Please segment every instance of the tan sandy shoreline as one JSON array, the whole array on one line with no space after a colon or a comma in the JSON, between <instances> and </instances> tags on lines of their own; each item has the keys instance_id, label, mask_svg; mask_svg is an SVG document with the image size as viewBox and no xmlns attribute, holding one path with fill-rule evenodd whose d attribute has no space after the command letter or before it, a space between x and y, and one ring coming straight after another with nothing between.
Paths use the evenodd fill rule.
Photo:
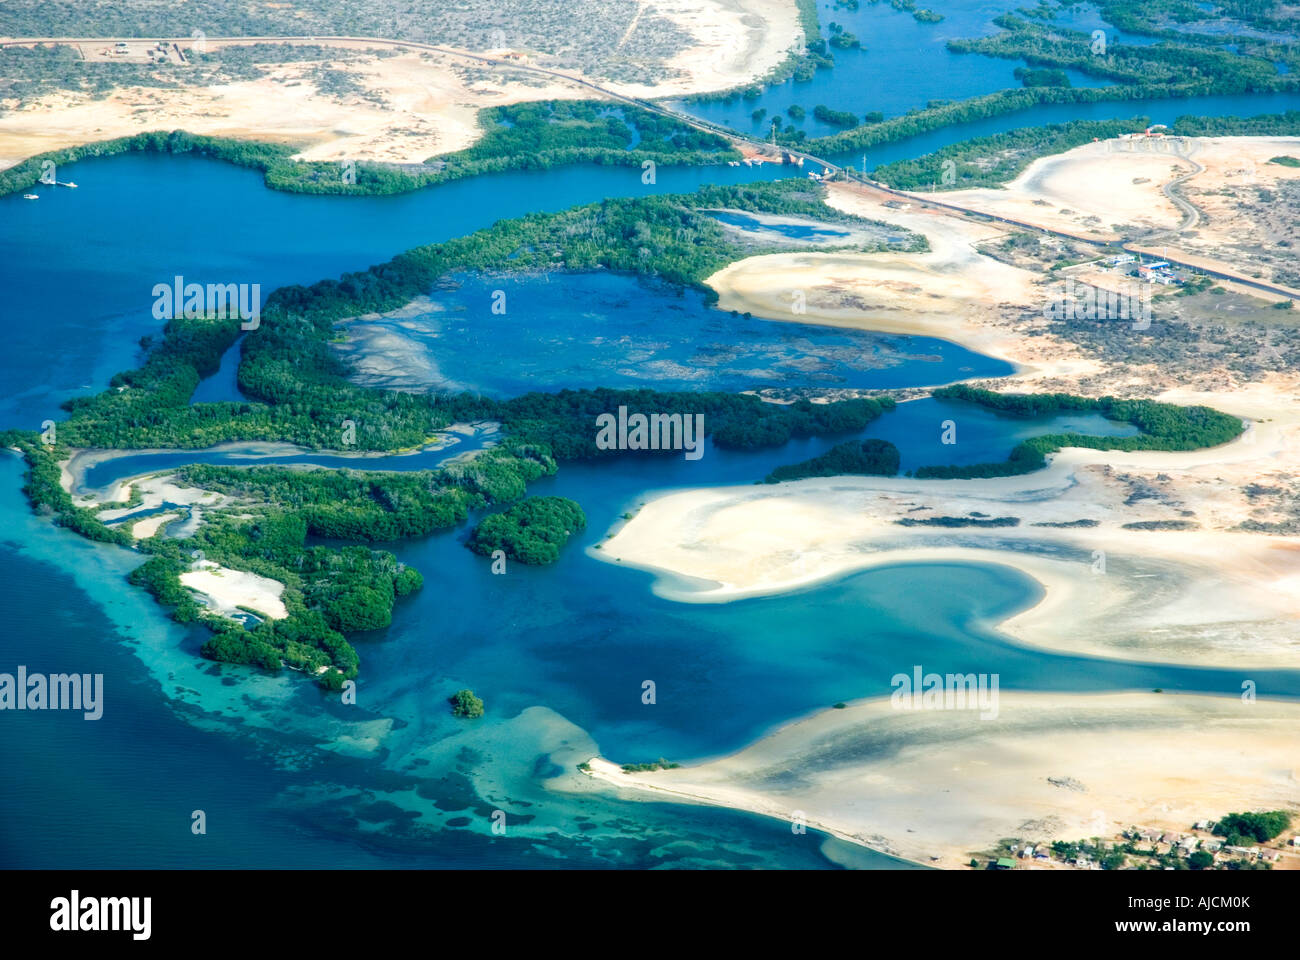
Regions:
<instances>
[{"instance_id":1,"label":"tan sandy shoreline","mask_svg":"<svg viewBox=\"0 0 1300 960\"><path fill-rule=\"evenodd\" d=\"M735 754L701 764L646 773L629 773L601 758L590 760L592 776L634 797L720 805L806 825L882 852L951 870L1008 837L1034 841L1108 837L1133 825L1186 830L1196 821L1243 809L1300 809L1300 757L1295 750L1300 704L1207 697L1126 693L1097 695L1002 692L997 719L983 719L973 710L897 710L888 698L860 701L793 721Z\"/></svg>"},{"instance_id":2,"label":"tan sandy shoreline","mask_svg":"<svg viewBox=\"0 0 1300 960\"><path fill-rule=\"evenodd\" d=\"M1234 449L1264 450L1266 440L1186 454L1130 453L1069 449L1057 455L1049 469L1029 475L976 481L917 480L904 477L835 477L784 483L677 491L651 500L591 556L656 573L655 593L680 602L714 603L775 594L873 567L915 563L995 563L1021 570L1045 588L1041 601L999 625L1021 644L1056 651L1132 660L1260 668L1290 668L1300 661L1300 645L1289 625L1300 615L1300 552L1290 538L1218 529L1179 531L1125 529L1124 524L1179 515L1156 501L1128 502L1128 486L1114 478L1116 470L1130 464L1181 472L1190 484L1210 488L1198 515L1210 520L1218 509L1231 518L1233 505L1216 503L1213 489ZM1016 527L903 527L894 521L910 517L965 516L1018 517ZM1081 520L1095 522L1093 527L1034 526Z\"/></svg>"}]
</instances>

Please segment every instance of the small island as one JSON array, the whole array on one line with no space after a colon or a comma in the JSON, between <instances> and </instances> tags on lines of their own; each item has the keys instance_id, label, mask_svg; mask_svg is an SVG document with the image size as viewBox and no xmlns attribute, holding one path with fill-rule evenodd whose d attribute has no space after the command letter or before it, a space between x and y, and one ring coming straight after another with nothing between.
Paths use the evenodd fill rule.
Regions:
<instances>
[{"instance_id":1,"label":"small island","mask_svg":"<svg viewBox=\"0 0 1300 960\"><path fill-rule=\"evenodd\" d=\"M579 504L569 498L534 496L527 498L505 511L485 517L472 532L468 545L475 553L490 556L500 549L510 559L533 565L546 565L558 560L560 550L574 534L586 528L586 517Z\"/></svg>"},{"instance_id":2,"label":"small island","mask_svg":"<svg viewBox=\"0 0 1300 960\"><path fill-rule=\"evenodd\" d=\"M459 718L474 719L481 718L484 714L484 703L482 699L476 696L472 690L462 689L447 699L452 707L452 714Z\"/></svg>"}]
</instances>

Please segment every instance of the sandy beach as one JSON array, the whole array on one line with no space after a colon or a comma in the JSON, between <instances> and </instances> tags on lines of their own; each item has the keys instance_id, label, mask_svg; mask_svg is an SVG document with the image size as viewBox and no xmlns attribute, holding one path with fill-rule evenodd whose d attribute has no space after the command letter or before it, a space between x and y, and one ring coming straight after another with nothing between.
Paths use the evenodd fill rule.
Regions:
<instances>
[{"instance_id":1,"label":"sandy beach","mask_svg":"<svg viewBox=\"0 0 1300 960\"><path fill-rule=\"evenodd\" d=\"M971 710L899 709L887 698L860 701L792 722L734 755L669 770L632 774L601 758L590 760L592 776L632 797L723 805L818 829L887 853L942 868L956 869L1008 837L1030 842L1108 838L1133 826L1186 831L1196 821L1246 809L1300 810L1300 757L1295 748L1295 731L1300 728L1300 704L1146 693L1075 695L1001 692L996 719Z\"/></svg>"},{"instance_id":2,"label":"sandy beach","mask_svg":"<svg viewBox=\"0 0 1300 960\"><path fill-rule=\"evenodd\" d=\"M180 574L181 583L208 597L210 601L209 610L226 615L238 614L243 607L250 608L273 619L285 619L289 614L280 598L285 586L278 581L249 572L233 570L204 560L199 568Z\"/></svg>"}]
</instances>

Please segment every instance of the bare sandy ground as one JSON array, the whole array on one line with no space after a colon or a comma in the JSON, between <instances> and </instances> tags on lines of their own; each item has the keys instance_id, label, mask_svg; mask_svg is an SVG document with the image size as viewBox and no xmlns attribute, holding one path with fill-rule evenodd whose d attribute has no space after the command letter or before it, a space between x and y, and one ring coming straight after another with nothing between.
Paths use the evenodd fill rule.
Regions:
<instances>
[{"instance_id":1,"label":"bare sandy ground","mask_svg":"<svg viewBox=\"0 0 1300 960\"><path fill-rule=\"evenodd\" d=\"M182 584L207 596L211 601L210 610L227 615L238 613L240 607L247 607L264 614L273 619L283 619L289 615L280 597L285 586L277 581L248 572L232 570L210 562L203 562L200 569L184 572L180 577Z\"/></svg>"},{"instance_id":2,"label":"bare sandy ground","mask_svg":"<svg viewBox=\"0 0 1300 960\"><path fill-rule=\"evenodd\" d=\"M1178 175L1194 169L1188 161L1170 152L1171 141L1126 141L1113 139L1087 144L1063 153L1034 160L1015 180L1000 188L982 188L917 195L1102 240L1113 240L1123 235L1115 226L1138 226L1148 229L1176 227L1182 218L1178 208L1161 193L1161 186Z\"/></svg>"},{"instance_id":3,"label":"bare sandy ground","mask_svg":"<svg viewBox=\"0 0 1300 960\"><path fill-rule=\"evenodd\" d=\"M547 77L440 53L420 51L382 40L358 42L317 38L310 42L353 52L368 49L398 49L397 56L340 62L340 69L357 75L369 98L323 95L308 76L318 63L277 65L258 80L183 89L132 87L118 89L102 100L71 93L54 94L0 116L0 170L32 155L64 147L150 131L186 130L193 133L305 145L297 156L310 160L362 160L417 164L432 156L465 148L482 136L475 117L480 108L532 100L590 98L599 94L560 77ZM804 39L794 4L784 0L655 0L641 0L634 19L647 9L671 20L693 37L695 42L663 64L667 77L655 86L599 81L616 92L633 96L681 95L736 86L765 75ZM528 51L466 51L500 58L509 53L529 64ZM226 41L207 40L209 49L220 49ZM567 76L582 77L582 73L561 69Z\"/></svg>"},{"instance_id":4,"label":"bare sandy ground","mask_svg":"<svg viewBox=\"0 0 1300 960\"><path fill-rule=\"evenodd\" d=\"M161 527L168 523L179 518L181 514L169 512L158 514L143 518L133 523L131 529L131 536L136 539L147 539L157 533Z\"/></svg>"},{"instance_id":5,"label":"bare sandy ground","mask_svg":"<svg viewBox=\"0 0 1300 960\"><path fill-rule=\"evenodd\" d=\"M705 281L719 293L719 309L749 312L766 318L940 338L1020 366L1020 378L1078 378L1097 374L1102 367L1053 334L1025 337L1026 324L1009 318L1032 311L1040 323L1043 307L1054 294L1042 276L981 254L975 244L1005 235L1005 228L895 202L889 195L844 184L831 183L827 202L837 209L902 227L927 236L931 250L925 253L788 253L749 258L729 265ZM804 313L794 313L797 292L802 294Z\"/></svg>"},{"instance_id":6,"label":"bare sandy ground","mask_svg":"<svg viewBox=\"0 0 1300 960\"><path fill-rule=\"evenodd\" d=\"M759 78L783 61L791 47L802 48L805 40L795 4L786 0L654 0L653 7L656 14L672 20L695 37L696 42L668 62L669 67L681 72L683 76L665 81L653 87L637 86L616 86L619 92L640 96L682 95L737 86ZM652 5L647 0L640 0L644 10Z\"/></svg>"},{"instance_id":7,"label":"bare sandy ground","mask_svg":"<svg viewBox=\"0 0 1300 960\"><path fill-rule=\"evenodd\" d=\"M798 821L884 852L945 868L957 868L1006 837L1030 842L1108 838L1132 825L1185 831L1196 821L1239 810L1300 809L1300 756L1295 746L1300 723L1300 704L1220 698L1147 694L1075 695L1002 693L996 719L971 710L899 709L887 698L862 701L795 721L734 755L677 769L630 774L599 758L590 761L593 776L642 799L689 800L743 809L793 823Z\"/></svg>"},{"instance_id":8,"label":"bare sandy ground","mask_svg":"<svg viewBox=\"0 0 1300 960\"><path fill-rule=\"evenodd\" d=\"M380 102L322 94L307 76L316 63L279 65L262 78L217 86L173 89L133 87L114 90L103 100L69 92L53 95L0 117L0 167L9 166L26 157L54 149L151 131L187 130L192 133L303 145L297 156L309 160L365 160L417 164L437 154L463 149L481 136L476 117L480 108L537 99L585 97L574 85L558 80L544 85L518 74L498 75L496 82L472 80L462 75L463 63L446 55L409 53L340 64L341 69L361 75L360 81Z\"/></svg>"},{"instance_id":9,"label":"bare sandy ground","mask_svg":"<svg viewBox=\"0 0 1300 960\"><path fill-rule=\"evenodd\" d=\"M1258 193L1300 178L1300 169L1268 162L1276 156L1300 157L1300 137L1255 137L1114 139L1087 144L1057 155L1036 159L1018 178L1002 187L917 195L1098 240L1139 240L1148 233L1158 235L1139 249L1153 257L1170 256L1208 269L1255 274L1277 283L1274 267L1295 257L1286 249L1275 248L1283 225L1270 222L1270 202ZM1184 223L1186 213L1166 195L1164 188L1176 179L1181 181L1173 189L1195 208L1191 223ZM1239 288L1266 299L1280 299L1249 288Z\"/></svg>"}]
</instances>

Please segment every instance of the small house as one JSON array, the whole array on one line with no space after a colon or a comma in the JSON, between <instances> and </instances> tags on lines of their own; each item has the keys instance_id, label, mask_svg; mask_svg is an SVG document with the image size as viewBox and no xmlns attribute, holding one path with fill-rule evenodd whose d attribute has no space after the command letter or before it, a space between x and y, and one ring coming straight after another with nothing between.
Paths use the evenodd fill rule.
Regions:
<instances>
[{"instance_id":1,"label":"small house","mask_svg":"<svg viewBox=\"0 0 1300 960\"><path fill-rule=\"evenodd\" d=\"M993 867L1000 870L1013 869L1016 865L1013 859L1007 857L1004 857L997 859Z\"/></svg>"}]
</instances>

